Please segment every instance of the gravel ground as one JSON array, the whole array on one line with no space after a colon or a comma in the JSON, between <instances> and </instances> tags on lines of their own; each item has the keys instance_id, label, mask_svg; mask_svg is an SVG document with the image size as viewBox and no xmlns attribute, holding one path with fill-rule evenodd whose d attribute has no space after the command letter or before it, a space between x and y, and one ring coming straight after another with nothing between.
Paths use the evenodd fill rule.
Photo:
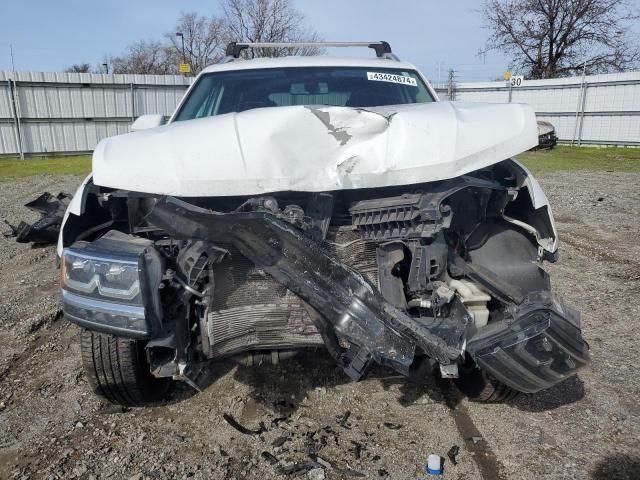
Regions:
<instances>
[{"instance_id":1,"label":"gravel ground","mask_svg":"<svg viewBox=\"0 0 640 480\"><path fill-rule=\"evenodd\" d=\"M34 249L0 237L0 437L0 478L166 478L261 479L278 477L277 470L262 453L277 455L279 466L305 460L308 449L317 449L326 466L301 475L306 479L365 478L420 478L429 453L444 456L454 444L460 448L457 466L446 460L444 479L640 478L640 376L637 372L636 352L640 339L636 324L640 310L640 174L550 173L540 179L553 205L562 244L561 261L550 268L556 290L583 312L584 332L592 347L593 364L576 376L545 392L519 398L507 405L479 405L468 402L447 384L435 382L420 390L380 367L359 384L349 382L322 351L306 353L282 365L249 369L228 364L215 366L216 381L199 395L183 385L175 388L169 400L161 405L125 411L100 404L90 391L81 368L77 328L59 318L54 247ZM0 185L0 217L12 223L33 218L22 205L44 191L74 191L80 177L36 177ZM227 412L252 429L264 422L267 431L254 435L241 434L222 419Z\"/></svg>"}]
</instances>

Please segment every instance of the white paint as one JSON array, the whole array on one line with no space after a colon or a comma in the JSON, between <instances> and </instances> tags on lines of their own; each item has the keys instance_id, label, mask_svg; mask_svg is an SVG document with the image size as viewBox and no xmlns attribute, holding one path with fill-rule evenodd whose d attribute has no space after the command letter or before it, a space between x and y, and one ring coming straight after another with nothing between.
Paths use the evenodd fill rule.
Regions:
<instances>
[{"instance_id":1,"label":"white paint","mask_svg":"<svg viewBox=\"0 0 640 480\"><path fill-rule=\"evenodd\" d=\"M313 192L412 184L453 178L501 161L537 145L537 128L534 114L530 106L519 104L483 104L448 102L371 108L366 110L343 107L270 107L176 123L106 139L99 144L93 155L94 183L102 186L149 193L184 196L254 195L279 191L306 191Z\"/></svg>"},{"instance_id":2,"label":"white paint","mask_svg":"<svg viewBox=\"0 0 640 480\"><path fill-rule=\"evenodd\" d=\"M521 187L526 186L532 201L533 207L537 210L547 206L547 213L553 232L553 237L549 239L542 239L536 230L536 237L540 246L551 253L555 252L558 247L558 236L553 213L547 197L538 181L527 168L520 161L513 160L514 164L519 168L520 172L515 172L518 177L518 183Z\"/></svg>"},{"instance_id":3,"label":"white paint","mask_svg":"<svg viewBox=\"0 0 640 480\"><path fill-rule=\"evenodd\" d=\"M139 117L132 123L131 127L131 131L139 131L157 127L163 125L165 122L165 118L163 115L155 114L146 114Z\"/></svg>"},{"instance_id":4,"label":"white paint","mask_svg":"<svg viewBox=\"0 0 640 480\"><path fill-rule=\"evenodd\" d=\"M57 252L58 256L62 257L64 229L69 215L81 216L84 212L85 204L85 189L92 178L92 174L89 174L77 189L71 201L67 207L65 214L61 223L60 233L58 238L57 247Z\"/></svg>"}]
</instances>

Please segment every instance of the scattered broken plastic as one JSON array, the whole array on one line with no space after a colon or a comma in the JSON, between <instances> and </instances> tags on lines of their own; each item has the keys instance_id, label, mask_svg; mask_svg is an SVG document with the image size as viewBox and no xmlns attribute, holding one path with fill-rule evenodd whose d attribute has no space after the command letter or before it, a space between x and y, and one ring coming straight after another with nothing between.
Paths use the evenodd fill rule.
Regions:
<instances>
[{"instance_id":1,"label":"scattered broken plastic","mask_svg":"<svg viewBox=\"0 0 640 480\"><path fill-rule=\"evenodd\" d=\"M9 234L4 234L5 237L15 237L18 243L32 243L36 245L44 245L56 243L65 211L72 198L72 195L62 192L55 196L47 192L45 192L34 200L24 205L24 206L40 215L40 219L31 224L21 221L17 227L4 220L11 230Z\"/></svg>"},{"instance_id":2,"label":"scattered broken plastic","mask_svg":"<svg viewBox=\"0 0 640 480\"><path fill-rule=\"evenodd\" d=\"M453 465L457 465L457 457L460 451L459 446L455 445L453 445L447 453L448 458L449 458Z\"/></svg>"},{"instance_id":3,"label":"scattered broken plastic","mask_svg":"<svg viewBox=\"0 0 640 480\"><path fill-rule=\"evenodd\" d=\"M428 462L426 468L426 473L430 475L440 475L443 473L442 466L442 461L441 457L437 455L431 454L428 458Z\"/></svg>"}]
</instances>

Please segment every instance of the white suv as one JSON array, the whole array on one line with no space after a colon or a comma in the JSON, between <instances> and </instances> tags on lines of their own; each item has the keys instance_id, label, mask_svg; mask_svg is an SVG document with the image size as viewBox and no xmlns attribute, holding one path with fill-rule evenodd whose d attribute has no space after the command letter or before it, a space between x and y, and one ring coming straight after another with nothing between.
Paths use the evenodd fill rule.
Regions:
<instances>
[{"instance_id":1,"label":"white suv","mask_svg":"<svg viewBox=\"0 0 640 480\"><path fill-rule=\"evenodd\" d=\"M361 379L373 363L385 364L414 379L430 371L455 380L462 391L477 401L501 401L521 392L537 392L565 379L589 361L588 346L581 336L579 315L553 294L542 262L557 259L557 236L547 199L532 174L510 157L537 145L536 119L530 107L518 104L482 104L441 102L423 75L413 65L398 61L385 41L368 44L327 44L331 46L371 46L377 58L303 57L240 59L243 50L283 45L230 44L226 60L201 72L166 126L155 116L141 118L132 125L135 132L102 140L93 154L93 171L80 188L68 210L59 240L63 305L66 318L80 326L84 365L96 392L114 403L141 404L162 398L173 378L201 388L207 364L231 357L250 365L284 360L303 348L324 347L351 379Z\"/></svg>"}]
</instances>

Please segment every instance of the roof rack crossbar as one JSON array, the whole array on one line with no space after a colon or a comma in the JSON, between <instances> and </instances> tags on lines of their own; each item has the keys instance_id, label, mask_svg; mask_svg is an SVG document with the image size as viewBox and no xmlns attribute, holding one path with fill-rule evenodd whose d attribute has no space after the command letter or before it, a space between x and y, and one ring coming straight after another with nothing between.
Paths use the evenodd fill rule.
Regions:
<instances>
[{"instance_id":1,"label":"roof rack crossbar","mask_svg":"<svg viewBox=\"0 0 640 480\"><path fill-rule=\"evenodd\" d=\"M397 59L393 54L389 43L385 41L380 41L376 42L231 42L227 45L226 54L229 57L238 58L243 50L253 48L306 48L345 47L367 47L372 49L376 52L376 56L380 58L388 58Z\"/></svg>"}]
</instances>

